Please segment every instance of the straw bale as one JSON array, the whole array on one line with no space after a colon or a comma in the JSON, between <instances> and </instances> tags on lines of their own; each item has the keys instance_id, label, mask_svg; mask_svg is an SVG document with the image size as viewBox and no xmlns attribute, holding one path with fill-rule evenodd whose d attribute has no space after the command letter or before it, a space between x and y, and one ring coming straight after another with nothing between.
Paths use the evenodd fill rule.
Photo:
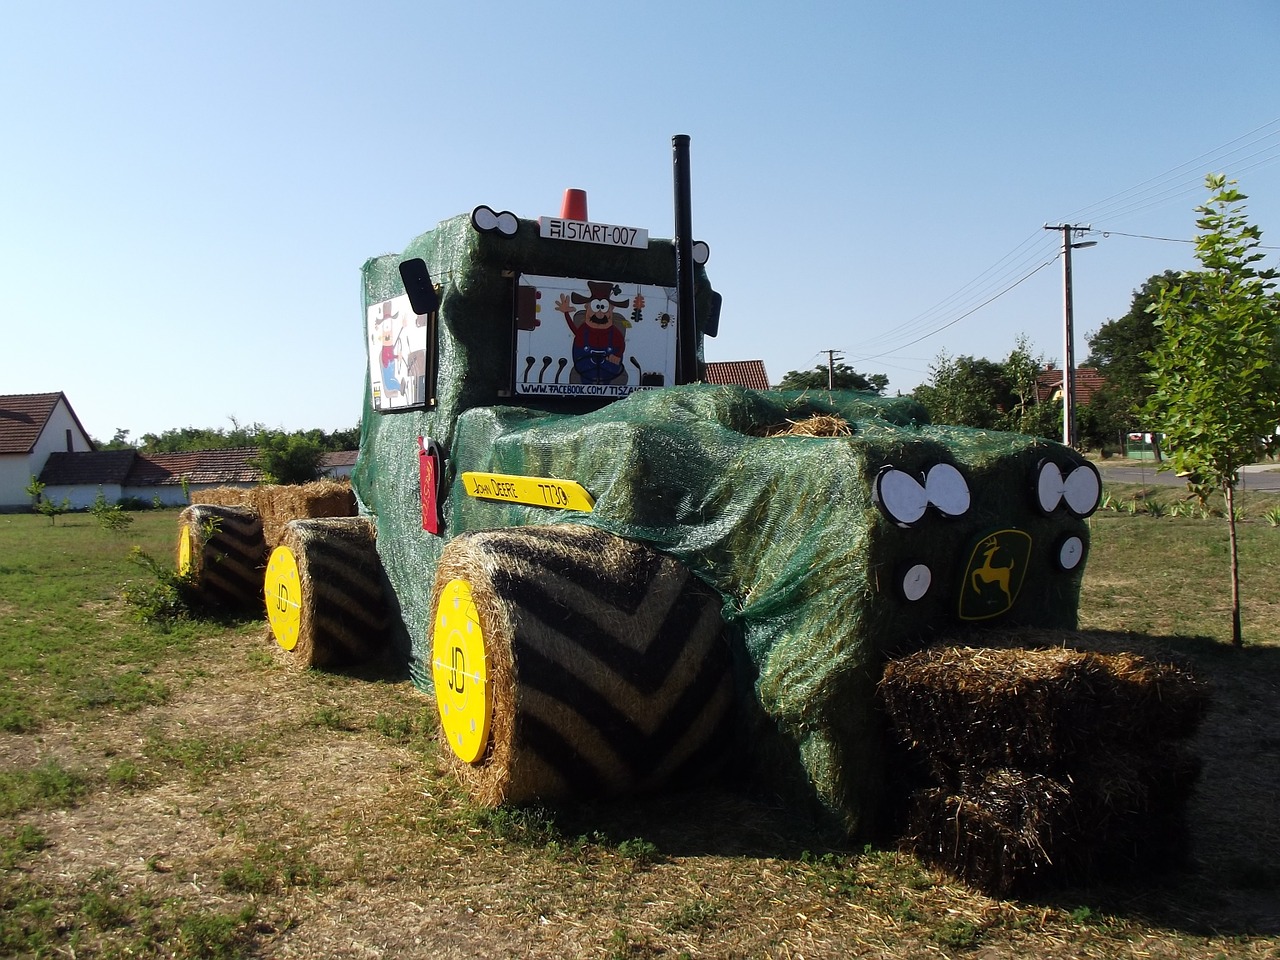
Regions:
<instances>
[{"instance_id":1,"label":"straw bale","mask_svg":"<svg viewBox=\"0 0 1280 960\"><path fill-rule=\"evenodd\" d=\"M445 586L455 578L468 581L483 635L492 702L489 747L472 765L445 750L450 764L475 801L485 805L645 792L672 782L692 782L717 769L725 754L732 704L730 657L719 612L720 598L691 576L681 564L642 545L588 526L563 525L492 530L460 535L446 546L435 576L432 624Z\"/></svg>"},{"instance_id":2,"label":"straw bale","mask_svg":"<svg viewBox=\"0 0 1280 960\"><path fill-rule=\"evenodd\" d=\"M914 799L909 830L902 843L928 863L943 868L978 889L999 897L1034 884L1035 880L1053 868L1056 851L1070 817L1070 792L1065 784L1041 774L1029 774L1008 768L990 771L965 791L952 791L942 787L919 792Z\"/></svg>"},{"instance_id":3,"label":"straw bale","mask_svg":"<svg viewBox=\"0 0 1280 960\"><path fill-rule=\"evenodd\" d=\"M843 417L830 414L814 414L806 418L791 420L764 428L760 435L765 436L847 437L852 435L854 431L848 421Z\"/></svg>"},{"instance_id":4,"label":"straw bale","mask_svg":"<svg viewBox=\"0 0 1280 960\"><path fill-rule=\"evenodd\" d=\"M983 767L1012 766L1034 769L1061 769L1081 755L1112 744L1187 737L1193 734L1207 706L1207 689L1183 668L1124 653L1107 654L1058 648L1034 650L961 647L935 647L887 664L878 695L899 734L911 744L923 747L945 782L954 782L955 771L962 765Z\"/></svg>"},{"instance_id":5,"label":"straw bale","mask_svg":"<svg viewBox=\"0 0 1280 960\"><path fill-rule=\"evenodd\" d=\"M208 504L195 504L185 508L179 515L180 537L189 537L191 565L187 573L197 601L206 606L241 612L262 609L262 569L266 556L261 524L256 514L246 508Z\"/></svg>"},{"instance_id":6,"label":"straw bale","mask_svg":"<svg viewBox=\"0 0 1280 960\"><path fill-rule=\"evenodd\" d=\"M253 489L253 506L262 518L264 536L270 548L282 542L286 525L293 520L333 517L355 517L357 513L355 498L348 480L324 479L301 485L264 485Z\"/></svg>"},{"instance_id":7,"label":"straw bale","mask_svg":"<svg viewBox=\"0 0 1280 960\"><path fill-rule=\"evenodd\" d=\"M189 499L191 504L223 506L241 508L248 508L256 512L256 506L255 495L257 487L220 486L203 490L194 490L190 492Z\"/></svg>"},{"instance_id":8,"label":"straw bale","mask_svg":"<svg viewBox=\"0 0 1280 960\"><path fill-rule=\"evenodd\" d=\"M963 768L958 789L941 786L921 790L913 795L903 845L925 860L956 875L980 890L1000 897L1058 883L1112 879L1134 870L1176 866L1185 861L1190 841L1185 819L1187 802L1200 771L1199 759L1177 743L1113 752L1092 757L1061 777L1009 768Z\"/></svg>"},{"instance_id":9,"label":"straw bale","mask_svg":"<svg viewBox=\"0 0 1280 960\"><path fill-rule=\"evenodd\" d=\"M379 562L375 547L375 527L368 519L359 517L333 517L294 520L285 525L280 546L289 547L297 563L301 596L299 632L291 660L300 667L327 667L357 663L377 655L385 647L388 635L388 612Z\"/></svg>"}]
</instances>

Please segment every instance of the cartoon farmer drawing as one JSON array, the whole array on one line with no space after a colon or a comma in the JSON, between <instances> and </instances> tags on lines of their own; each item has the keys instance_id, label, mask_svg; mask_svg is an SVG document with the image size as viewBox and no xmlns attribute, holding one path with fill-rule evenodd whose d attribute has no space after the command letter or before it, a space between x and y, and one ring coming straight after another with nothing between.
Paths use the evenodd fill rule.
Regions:
<instances>
[{"instance_id":1,"label":"cartoon farmer drawing","mask_svg":"<svg viewBox=\"0 0 1280 960\"><path fill-rule=\"evenodd\" d=\"M383 395L389 398L397 396L401 393L401 385L395 371L396 359L396 339L402 324L397 328L394 323L399 317L399 313L394 308L393 301L387 301L380 304L374 317L373 345L378 352L378 363L381 373Z\"/></svg>"},{"instance_id":2,"label":"cartoon farmer drawing","mask_svg":"<svg viewBox=\"0 0 1280 960\"><path fill-rule=\"evenodd\" d=\"M625 330L631 324L615 310L631 305L631 299L611 299L621 294L621 288L609 282L588 281L589 295L574 293L567 297L561 293L554 308L563 314L574 338L572 348L573 368L569 379L573 383L626 385L628 376L623 366L626 339ZM634 299L636 309L643 309L643 295L637 294ZM573 305L585 305L585 309L573 310Z\"/></svg>"}]
</instances>

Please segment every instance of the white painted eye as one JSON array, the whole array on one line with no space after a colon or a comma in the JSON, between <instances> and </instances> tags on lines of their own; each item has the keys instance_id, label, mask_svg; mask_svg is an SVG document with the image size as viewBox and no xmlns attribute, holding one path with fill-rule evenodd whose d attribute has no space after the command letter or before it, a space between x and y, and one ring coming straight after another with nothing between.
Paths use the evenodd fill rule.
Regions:
<instances>
[{"instance_id":1,"label":"white painted eye","mask_svg":"<svg viewBox=\"0 0 1280 960\"><path fill-rule=\"evenodd\" d=\"M507 236L514 236L518 228L518 221L516 216L510 212L505 211L497 215L495 222L495 226L498 231Z\"/></svg>"},{"instance_id":2,"label":"white painted eye","mask_svg":"<svg viewBox=\"0 0 1280 960\"><path fill-rule=\"evenodd\" d=\"M1057 465L1051 461L1045 460L1040 463L1037 481L1037 501L1040 508L1044 513L1051 513L1057 508L1061 501L1065 492L1065 484L1060 470Z\"/></svg>"},{"instance_id":3,"label":"white painted eye","mask_svg":"<svg viewBox=\"0 0 1280 960\"><path fill-rule=\"evenodd\" d=\"M969 510L971 503L971 494L964 477L957 468L950 464L938 463L927 472L925 487L927 500L946 517L960 517Z\"/></svg>"},{"instance_id":4,"label":"white painted eye","mask_svg":"<svg viewBox=\"0 0 1280 960\"><path fill-rule=\"evenodd\" d=\"M1095 467L1088 463L1081 463L1066 478L1064 484L1064 498L1069 509L1078 516L1085 517L1091 515L1096 509L1100 501L1101 493L1100 477Z\"/></svg>"},{"instance_id":5,"label":"white painted eye","mask_svg":"<svg viewBox=\"0 0 1280 960\"><path fill-rule=\"evenodd\" d=\"M508 236L514 235L518 227L518 221L514 214L507 211L498 213L485 205L481 205L472 210L471 219L474 227L481 232L497 231Z\"/></svg>"},{"instance_id":6,"label":"white painted eye","mask_svg":"<svg viewBox=\"0 0 1280 960\"><path fill-rule=\"evenodd\" d=\"M929 502L925 489L916 478L905 472L888 466L876 478L874 490L876 500L882 509L892 520L901 525L906 526L917 522L924 514Z\"/></svg>"},{"instance_id":7,"label":"white painted eye","mask_svg":"<svg viewBox=\"0 0 1280 960\"><path fill-rule=\"evenodd\" d=\"M1064 500L1070 512L1081 517L1087 517L1095 511L1100 501L1101 483L1097 469L1087 462L1078 464L1064 476L1059 466L1051 461L1046 460L1041 462L1037 479L1037 501L1044 514L1052 513Z\"/></svg>"},{"instance_id":8,"label":"white painted eye","mask_svg":"<svg viewBox=\"0 0 1280 960\"><path fill-rule=\"evenodd\" d=\"M1084 546L1080 537L1072 535L1063 539L1059 544L1057 560L1060 567L1065 571L1073 570L1080 564L1084 556Z\"/></svg>"},{"instance_id":9,"label":"white painted eye","mask_svg":"<svg viewBox=\"0 0 1280 960\"><path fill-rule=\"evenodd\" d=\"M923 598L931 587L932 575L931 570L924 564L918 563L911 566L902 577L901 586L903 596L909 601L914 602Z\"/></svg>"}]
</instances>

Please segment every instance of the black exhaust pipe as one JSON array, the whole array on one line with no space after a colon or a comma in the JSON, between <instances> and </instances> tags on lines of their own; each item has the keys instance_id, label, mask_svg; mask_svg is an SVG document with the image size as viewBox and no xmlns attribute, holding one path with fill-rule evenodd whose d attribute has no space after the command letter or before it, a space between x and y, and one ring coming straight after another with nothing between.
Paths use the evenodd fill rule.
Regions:
<instances>
[{"instance_id":1,"label":"black exhaust pipe","mask_svg":"<svg viewBox=\"0 0 1280 960\"><path fill-rule=\"evenodd\" d=\"M691 203L691 179L689 161L689 135L675 135L672 140L674 188L676 277L678 318L676 384L699 382L703 377L699 367L696 338L697 330L695 314L695 266L692 254Z\"/></svg>"}]
</instances>

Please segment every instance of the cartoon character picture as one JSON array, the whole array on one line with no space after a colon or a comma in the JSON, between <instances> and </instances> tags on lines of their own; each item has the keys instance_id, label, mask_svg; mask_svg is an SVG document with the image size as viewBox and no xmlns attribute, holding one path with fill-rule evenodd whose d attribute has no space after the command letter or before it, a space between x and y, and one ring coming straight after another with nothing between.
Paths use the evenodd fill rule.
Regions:
<instances>
[{"instance_id":1,"label":"cartoon character picture","mask_svg":"<svg viewBox=\"0 0 1280 960\"><path fill-rule=\"evenodd\" d=\"M404 326L403 322L399 322L400 314L394 301L387 301L378 305L373 312L373 330L372 334L373 348L377 353L379 368L381 372L382 396L388 400L399 396L401 392L401 384L396 372L396 344L398 336Z\"/></svg>"},{"instance_id":2,"label":"cartoon character picture","mask_svg":"<svg viewBox=\"0 0 1280 960\"><path fill-rule=\"evenodd\" d=\"M624 385L629 379L623 364L626 346L626 329L632 325L617 309L633 306L637 312L644 307L644 295L637 293L634 298L612 299L621 295L621 288L611 282L587 281L589 295L574 292L568 296L561 293L554 308L563 315L573 335L571 383ZM574 312L573 306L584 307Z\"/></svg>"}]
</instances>

